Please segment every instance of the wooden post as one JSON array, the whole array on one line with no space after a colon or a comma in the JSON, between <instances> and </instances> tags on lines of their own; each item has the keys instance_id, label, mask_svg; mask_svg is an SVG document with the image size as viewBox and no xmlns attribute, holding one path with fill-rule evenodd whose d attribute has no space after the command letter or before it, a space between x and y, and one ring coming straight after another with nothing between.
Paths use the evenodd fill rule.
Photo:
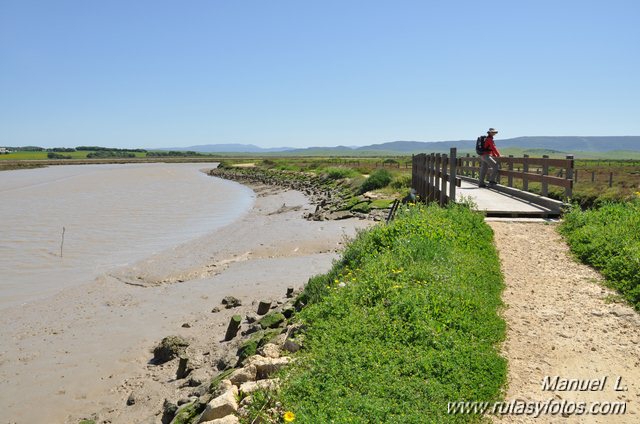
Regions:
<instances>
[{"instance_id":1,"label":"wooden post","mask_svg":"<svg viewBox=\"0 0 640 424\"><path fill-rule=\"evenodd\" d=\"M473 167L475 168L479 168L473 171L473 177L475 178L479 178L479 169L481 166L481 162L479 158L480 157L475 157L472 159Z\"/></svg>"},{"instance_id":2,"label":"wooden post","mask_svg":"<svg viewBox=\"0 0 640 424\"><path fill-rule=\"evenodd\" d=\"M416 161L416 156L412 154L412 172L411 187L417 191L417 177L416 179L417 174L416 170L417 166Z\"/></svg>"},{"instance_id":3,"label":"wooden post","mask_svg":"<svg viewBox=\"0 0 640 424\"><path fill-rule=\"evenodd\" d=\"M456 201L456 188L457 166L457 148L450 148L450 166L448 182L449 184L449 199L452 203Z\"/></svg>"},{"instance_id":4,"label":"wooden post","mask_svg":"<svg viewBox=\"0 0 640 424\"><path fill-rule=\"evenodd\" d=\"M425 203L429 203L431 196L431 154L425 155L424 160L424 173L422 177L424 184L424 193L422 197Z\"/></svg>"},{"instance_id":5,"label":"wooden post","mask_svg":"<svg viewBox=\"0 0 640 424\"><path fill-rule=\"evenodd\" d=\"M432 152L429 156L429 162L428 173L429 177L428 182L428 203L432 201L434 197L434 195L435 189L434 191L435 177L434 171L435 163L435 156Z\"/></svg>"},{"instance_id":6,"label":"wooden post","mask_svg":"<svg viewBox=\"0 0 640 424\"><path fill-rule=\"evenodd\" d=\"M513 187L513 176L510 174L508 177L508 187ZM514 167L513 165L513 161L511 160L509 161L508 170L511 172L513 172ZM513 157L513 155L509 155L509 158L512 159Z\"/></svg>"},{"instance_id":7,"label":"wooden post","mask_svg":"<svg viewBox=\"0 0 640 424\"><path fill-rule=\"evenodd\" d=\"M569 185L570 186L565 189L565 197L566 199L570 199L572 197L573 181L574 159L574 155L567 155L566 158L569 162L569 163L566 169L566 177L564 177L568 180L571 180Z\"/></svg>"},{"instance_id":8,"label":"wooden post","mask_svg":"<svg viewBox=\"0 0 640 424\"><path fill-rule=\"evenodd\" d=\"M176 372L176 379L182 379L186 377L192 370L189 366L189 361L187 357L181 356L179 358L179 363L178 368Z\"/></svg>"},{"instance_id":9,"label":"wooden post","mask_svg":"<svg viewBox=\"0 0 640 424\"><path fill-rule=\"evenodd\" d=\"M440 153L435 154L434 175L434 183L433 185L434 189L432 201L438 201L440 197L440 177L439 173L441 166L442 161L442 157Z\"/></svg>"},{"instance_id":10,"label":"wooden post","mask_svg":"<svg viewBox=\"0 0 640 424\"><path fill-rule=\"evenodd\" d=\"M447 200L446 178L448 162L448 158L446 154L442 154L441 168L439 169L440 173L440 191L439 204L441 207L447 204Z\"/></svg>"},{"instance_id":11,"label":"wooden post","mask_svg":"<svg viewBox=\"0 0 640 424\"><path fill-rule=\"evenodd\" d=\"M547 155L543 155L542 179L541 188L541 192L542 196L547 197L548 193L548 183L545 178L548 174L548 167L549 169L548 162L549 156Z\"/></svg>"},{"instance_id":12,"label":"wooden post","mask_svg":"<svg viewBox=\"0 0 640 424\"><path fill-rule=\"evenodd\" d=\"M428 172L429 155L423 154L421 165L421 182L422 191L421 193L422 199L426 204L428 196Z\"/></svg>"},{"instance_id":13,"label":"wooden post","mask_svg":"<svg viewBox=\"0 0 640 424\"><path fill-rule=\"evenodd\" d=\"M610 172L609 177L609 187L612 187L613 181L613 172Z\"/></svg>"},{"instance_id":14,"label":"wooden post","mask_svg":"<svg viewBox=\"0 0 640 424\"><path fill-rule=\"evenodd\" d=\"M522 175L523 173L522 179L523 189L524 191L528 191L528 179L526 175L528 173L529 169L528 160L529 156L525 154L524 156L523 154L523 162Z\"/></svg>"},{"instance_id":15,"label":"wooden post","mask_svg":"<svg viewBox=\"0 0 640 424\"><path fill-rule=\"evenodd\" d=\"M241 324L242 318L240 315L234 315L231 319L228 326L224 340L228 341L232 339L236 336Z\"/></svg>"},{"instance_id":16,"label":"wooden post","mask_svg":"<svg viewBox=\"0 0 640 424\"><path fill-rule=\"evenodd\" d=\"M260 301L258 306L257 313L259 315L265 315L270 310L271 306L271 301Z\"/></svg>"},{"instance_id":17,"label":"wooden post","mask_svg":"<svg viewBox=\"0 0 640 424\"><path fill-rule=\"evenodd\" d=\"M595 171L592 171L591 176L591 182L594 182L595 180Z\"/></svg>"},{"instance_id":18,"label":"wooden post","mask_svg":"<svg viewBox=\"0 0 640 424\"><path fill-rule=\"evenodd\" d=\"M432 189L432 175L431 170L433 162L433 156L434 155L430 154L425 156L425 173L424 177L425 189L424 200L427 204L431 201Z\"/></svg>"},{"instance_id":19,"label":"wooden post","mask_svg":"<svg viewBox=\"0 0 640 424\"><path fill-rule=\"evenodd\" d=\"M387 224L392 220L394 216L398 206L400 202L398 199L395 199L389 211L386 221Z\"/></svg>"},{"instance_id":20,"label":"wooden post","mask_svg":"<svg viewBox=\"0 0 640 424\"><path fill-rule=\"evenodd\" d=\"M469 167L470 165L470 155L471 154L467 153L463 162L463 166L465 167ZM469 176L470 175L470 171L468 170L464 170L463 173L465 176Z\"/></svg>"}]
</instances>

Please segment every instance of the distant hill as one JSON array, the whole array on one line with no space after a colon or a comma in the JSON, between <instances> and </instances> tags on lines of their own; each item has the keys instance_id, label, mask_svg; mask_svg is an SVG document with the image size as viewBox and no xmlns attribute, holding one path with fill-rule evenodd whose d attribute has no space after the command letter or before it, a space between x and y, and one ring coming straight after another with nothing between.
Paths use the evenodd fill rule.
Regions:
<instances>
[{"instance_id":1,"label":"distant hill","mask_svg":"<svg viewBox=\"0 0 640 424\"><path fill-rule=\"evenodd\" d=\"M168 151L192 151L202 153L254 153L277 152L281 152L294 150L295 149L286 147L272 148L262 148L258 146L250 144L213 144L209 145L203 145L184 147L160 148L151 150Z\"/></svg>"},{"instance_id":2,"label":"distant hill","mask_svg":"<svg viewBox=\"0 0 640 424\"><path fill-rule=\"evenodd\" d=\"M451 147L457 147L459 152L475 152L475 140L458 140L456 141L436 141L432 142L412 141L395 141L358 147L346 146L324 147L313 147L298 149L284 147L276 148L263 148L249 144L219 144L172 148L153 149L156 150L172 150L193 151L205 153L277 153L289 155L351 155L360 156L386 154L397 155L419 153L447 153ZM506 139L496 138L496 143L499 149L536 153L561 155L589 152L594 154L618 151L640 152L640 136L592 136L588 137L572 136L529 136Z\"/></svg>"},{"instance_id":3,"label":"distant hill","mask_svg":"<svg viewBox=\"0 0 640 424\"><path fill-rule=\"evenodd\" d=\"M563 137L520 137L498 141L501 146L508 147L514 147L558 150L569 153L576 151L599 152L605 152L617 150L636 151L640 151L640 136L599 136L585 137L565 136Z\"/></svg>"},{"instance_id":4,"label":"distant hill","mask_svg":"<svg viewBox=\"0 0 640 424\"><path fill-rule=\"evenodd\" d=\"M512 147L526 150L535 149L540 149L554 151L558 153L571 153L576 151L599 152L604 152L617 150L640 151L640 136L583 137L567 136L557 137L549 136L539 137L520 137L508 139L502 139L496 138L496 143L499 148L505 148ZM355 150L377 150L413 153L420 152L444 152L452 147L456 147L460 150L475 150L475 140L459 140L455 141L421 142L415 141L397 141L360 147Z\"/></svg>"}]
</instances>

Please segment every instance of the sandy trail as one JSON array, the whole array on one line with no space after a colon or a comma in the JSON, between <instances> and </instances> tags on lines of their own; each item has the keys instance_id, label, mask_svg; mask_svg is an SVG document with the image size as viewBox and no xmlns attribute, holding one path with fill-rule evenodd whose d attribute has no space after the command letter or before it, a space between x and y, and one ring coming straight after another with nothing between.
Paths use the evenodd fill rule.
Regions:
<instances>
[{"instance_id":1,"label":"sandy trail","mask_svg":"<svg viewBox=\"0 0 640 424\"><path fill-rule=\"evenodd\" d=\"M542 415L538 418L512 414L496 418L494 422L565 422L596 423L640 423L640 316L629 306L611 301L616 295L601 285L602 277L591 268L576 262L572 257L568 247L557 232L555 224L538 223L491 222L500 257L506 286L503 296L505 304L504 316L508 327L503 353L509 362L508 386L505 397L506 401L520 400L545 402L551 399L560 404L564 402L586 402L587 411L596 402L626 402L626 413L622 415ZM567 391L543 389L543 381L546 376L570 379L591 380L595 386L606 377L602 391Z\"/></svg>"}]
</instances>

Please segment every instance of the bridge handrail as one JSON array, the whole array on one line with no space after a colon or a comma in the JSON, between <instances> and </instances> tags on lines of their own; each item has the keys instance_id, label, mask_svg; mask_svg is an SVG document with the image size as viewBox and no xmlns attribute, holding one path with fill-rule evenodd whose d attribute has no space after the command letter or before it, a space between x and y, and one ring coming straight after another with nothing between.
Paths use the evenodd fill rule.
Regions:
<instances>
[{"instance_id":1,"label":"bridge handrail","mask_svg":"<svg viewBox=\"0 0 640 424\"><path fill-rule=\"evenodd\" d=\"M412 188L416 190L416 194L425 202L437 202L442 206L451 201L455 201L455 189L461 185L460 175L475 177L480 172L480 157L468 155L458 158L456 148L450 148L450 155L436 153L412 155ZM541 158L533 158L526 155L522 157L516 157L510 156L497 158L503 169L500 170L498 178L507 178L506 186L513 187L513 178L522 179L522 189L527 192L529 182L541 182L541 195L548 198L548 186L555 186L564 188L564 199L572 198L574 179L574 155L567 155L565 159L553 159L544 154ZM559 169L558 175L549 175L550 169ZM532 167L537 167L536 172L530 172ZM514 171L514 166L519 164L518 169Z\"/></svg>"},{"instance_id":2,"label":"bridge handrail","mask_svg":"<svg viewBox=\"0 0 640 424\"><path fill-rule=\"evenodd\" d=\"M455 188L461 186L461 179L457 177L457 170L459 162L456 156L457 148L451 148L449 155L437 153L433 153L427 154L423 153L412 156L412 188L416 190L416 195L423 201L427 203L434 202L438 202L441 207L450 202L455 202Z\"/></svg>"},{"instance_id":3,"label":"bridge handrail","mask_svg":"<svg viewBox=\"0 0 640 424\"><path fill-rule=\"evenodd\" d=\"M565 159L553 159L544 154L541 158L533 158L526 155L522 157L514 157L511 155L504 157L497 158L502 168L506 167L508 169L501 169L498 178L507 177L507 187L513 187L513 178L521 179L524 192L528 190L528 182L537 182L541 183L541 195L547 197L549 185L556 186L564 188L564 195L565 199L572 197L572 192L574 180L574 159L573 155L567 155ZM479 174L480 166L480 158L476 156L467 155L458 159L458 170L461 175L472 176ZM549 175L550 168L555 168L560 169L559 176ZM529 171L532 165L538 167L535 173ZM516 163L521 165L518 170L513 170Z\"/></svg>"}]
</instances>

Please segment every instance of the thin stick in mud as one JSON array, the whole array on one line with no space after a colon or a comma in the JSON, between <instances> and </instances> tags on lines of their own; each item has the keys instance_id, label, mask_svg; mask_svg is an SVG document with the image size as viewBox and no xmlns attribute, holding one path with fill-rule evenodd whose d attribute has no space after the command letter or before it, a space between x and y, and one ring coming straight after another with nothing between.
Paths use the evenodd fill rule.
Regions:
<instances>
[{"instance_id":1,"label":"thin stick in mud","mask_svg":"<svg viewBox=\"0 0 640 424\"><path fill-rule=\"evenodd\" d=\"M60 255L61 259L63 256L63 247L64 241L65 227L63 226L62 234L61 238Z\"/></svg>"}]
</instances>

